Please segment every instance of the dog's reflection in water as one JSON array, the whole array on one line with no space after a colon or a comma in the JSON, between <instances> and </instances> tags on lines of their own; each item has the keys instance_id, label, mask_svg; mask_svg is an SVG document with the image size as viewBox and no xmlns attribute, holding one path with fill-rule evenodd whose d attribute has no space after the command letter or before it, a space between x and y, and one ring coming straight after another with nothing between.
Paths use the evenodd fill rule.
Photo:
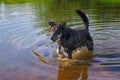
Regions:
<instances>
[{"instance_id":1,"label":"dog's reflection in water","mask_svg":"<svg viewBox=\"0 0 120 80\"><path fill-rule=\"evenodd\" d=\"M85 49L83 49L79 51L75 51L72 56L73 56L73 57L72 61L71 59L67 59L67 56L65 55L59 55L57 59L58 59L59 62L58 67L59 67L58 69L58 73L57 80L87 80L88 76L88 69L90 66L89 62L91 62L93 58L93 54L92 52ZM39 59L41 61L47 64L51 65L54 63L47 61L44 57L44 59L38 54L34 52L33 52Z\"/></svg>"},{"instance_id":2,"label":"dog's reflection in water","mask_svg":"<svg viewBox=\"0 0 120 80\"><path fill-rule=\"evenodd\" d=\"M88 78L88 69L90 65L88 64L84 65L81 65L77 66L73 65L68 67L65 67L59 66L58 75L57 79L58 78L57 80L87 80Z\"/></svg>"},{"instance_id":3,"label":"dog's reflection in water","mask_svg":"<svg viewBox=\"0 0 120 80\"><path fill-rule=\"evenodd\" d=\"M89 62L92 61L93 55L94 54L90 51L83 49L83 50L75 52L73 55L73 59L72 60L68 60L65 58L63 57L65 56L60 57L59 60L60 60L58 72L58 79L56 80L87 80L88 78L88 69L90 66Z\"/></svg>"}]
</instances>

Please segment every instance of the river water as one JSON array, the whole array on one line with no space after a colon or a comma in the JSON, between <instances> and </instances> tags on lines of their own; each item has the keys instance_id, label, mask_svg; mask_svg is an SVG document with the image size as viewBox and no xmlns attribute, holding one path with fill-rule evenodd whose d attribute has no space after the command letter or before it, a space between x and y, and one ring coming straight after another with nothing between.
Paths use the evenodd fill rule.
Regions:
<instances>
[{"instance_id":1,"label":"river water","mask_svg":"<svg viewBox=\"0 0 120 80\"><path fill-rule=\"evenodd\" d=\"M111 0L111 2L106 0L99 0L101 1L95 0L92 1L88 0L39 0L41 1L35 0L36 1L28 0L22 0L17 1L13 0L14 1L5 0L7 1L0 1L0 80L119 80L120 78L120 23L120 2L115 1ZM55 51L57 46L55 43L51 43L48 22L50 21L54 21L57 23L63 22L67 22L67 27L70 27L74 29L79 29L83 27L84 27L82 20L80 18L75 12L76 9L80 9L86 13L89 17L90 23L90 27L89 27L92 38L93 36L94 44L94 54L97 55L94 59L94 60L95 61L88 65L70 66L72 67L64 68L60 67L60 65L49 65L42 62L32 53L32 49L33 50L37 52L49 61L54 63L54 59L53 55Z\"/></svg>"}]
</instances>

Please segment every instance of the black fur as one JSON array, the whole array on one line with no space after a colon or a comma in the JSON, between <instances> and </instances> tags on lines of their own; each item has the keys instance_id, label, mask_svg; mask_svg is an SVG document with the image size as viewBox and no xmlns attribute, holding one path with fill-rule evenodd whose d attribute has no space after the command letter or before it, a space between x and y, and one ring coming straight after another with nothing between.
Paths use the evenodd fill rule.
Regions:
<instances>
[{"instance_id":1,"label":"black fur","mask_svg":"<svg viewBox=\"0 0 120 80\"><path fill-rule=\"evenodd\" d=\"M79 10L76 10L76 11L78 14L82 19L84 23L85 27L85 28L80 30L76 30L69 28L66 27L66 23L65 22L60 24L56 24L53 22L49 22L49 25L52 27L50 28L51 30L52 37L50 38L54 41L58 40L57 41L59 46L59 50L60 52L62 47L67 54L68 52L68 58L71 59L72 59L72 54L73 50L77 49L78 48L84 47L84 46L88 48L88 50L94 51L93 50L93 41L91 35L90 37L89 28L89 21L86 15L86 14Z\"/></svg>"}]
</instances>

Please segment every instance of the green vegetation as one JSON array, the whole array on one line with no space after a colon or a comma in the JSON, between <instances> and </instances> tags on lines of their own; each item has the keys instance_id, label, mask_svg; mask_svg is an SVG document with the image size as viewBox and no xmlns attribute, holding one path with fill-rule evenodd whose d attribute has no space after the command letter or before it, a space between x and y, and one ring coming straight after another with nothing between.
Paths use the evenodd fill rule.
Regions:
<instances>
[{"instance_id":1,"label":"green vegetation","mask_svg":"<svg viewBox=\"0 0 120 80\"><path fill-rule=\"evenodd\" d=\"M120 2L119 0L91 0L93 1L89 0L83 0L85 1L81 0L0 0L0 2L3 2L7 4L17 4L15 3L19 4L17 3L21 4L20 3L33 2L44 2L42 1L47 2L52 2L50 1L57 2L79 2L77 1L82 2L88 2L92 3L93 2L104 3L108 3L117 4L115 3L119 4Z\"/></svg>"},{"instance_id":2,"label":"green vegetation","mask_svg":"<svg viewBox=\"0 0 120 80\"><path fill-rule=\"evenodd\" d=\"M106 3L117 4L115 3L120 4L120 0L95 0L97 3L97 1L102 3Z\"/></svg>"},{"instance_id":3,"label":"green vegetation","mask_svg":"<svg viewBox=\"0 0 120 80\"><path fill-rule=\"evenodd\" d=\"M34 2L38 0L0 0L0 2L4 2L6 4L19 4L29 2Z\"/></svg>"}]
</instances>

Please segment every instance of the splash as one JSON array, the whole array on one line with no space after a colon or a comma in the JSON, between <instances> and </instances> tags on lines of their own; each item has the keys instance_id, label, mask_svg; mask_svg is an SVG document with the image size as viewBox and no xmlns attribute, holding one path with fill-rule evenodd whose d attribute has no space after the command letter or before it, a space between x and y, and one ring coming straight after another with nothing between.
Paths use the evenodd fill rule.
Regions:
<instances>
[{"instance_id":1,"label":"splash","mask_svg":"<svg viewBox=\"0 0 120 80\"><path fill-rule=\"evenodd\" d=\"M59 65L66 67L64 66L69 66L73 65L71 66L76 65L82 65L87 64L92 61L94 56L92 52L93 51L89 51L85 49L83 49L79 51L74 52L76 51L74 51L73 55L73 59L71 59L71 60L67 58L67 54L66 56L60 55L62 56L53 57L57 59L55 60L58 60ZM51 62L46 59L38 53L34 51L32 51L34 55L38 58L40 62L42 62L46 64L53 65L58 65L53 62ZM58 53L58 55L59 55L59 54Z\"/></svg>"}]
</instances>

